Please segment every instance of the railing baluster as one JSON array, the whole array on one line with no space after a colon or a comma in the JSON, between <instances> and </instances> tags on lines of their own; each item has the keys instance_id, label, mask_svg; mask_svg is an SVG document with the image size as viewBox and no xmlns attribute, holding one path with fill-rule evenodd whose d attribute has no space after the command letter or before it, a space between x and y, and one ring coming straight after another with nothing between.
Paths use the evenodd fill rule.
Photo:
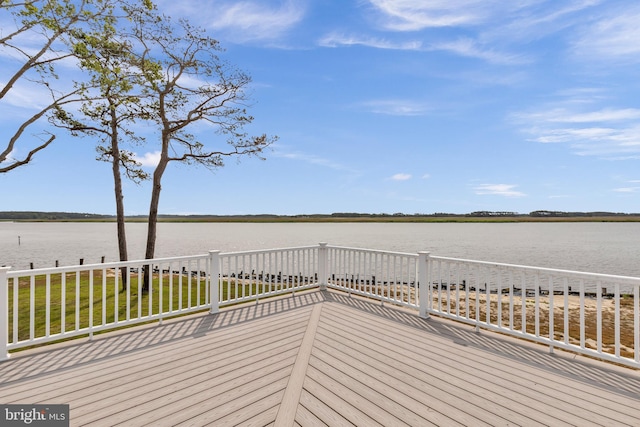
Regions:
<instances>
[{"instance_id":1,"label":"railing baluster","mask_svg":"<svg viewBox=\"0 0 640 427\"><path fill-rule=\"evenodd\" d=\"M30 340L33 340L35 335L35 275L32 274L30 278L30 324L29 328Z\"/></svg>"},{"instance_id":2,"label":"railing baluster","mask_svg":"<svg viewBox=\"0 0 640 427\"><path fill-rule=\"evenodd\" d=\"M581 279L580 282L580 348L585 350L585 287L584 280Z\"/></svg>"},{"instance_id":3,"label":"railing baluster","mask_svg":"<svg viewBox=\"0 0 640 427\"><path fill-rule=\"evenodd\" d=\"M539 276L541 275L537 271L534 277L534 287L535 309L534 315L535 317L535 336L538 337L540 336L540 285Z\"/></svg>"},{"instance_id":4,"label":"railing baluster","mask_svg":"<svg viewBox=\"0 0 640 427\"><path fill-rule=\"evenodd\" d=\"M197 273L196 278L196 298L197 302L195 305L195 307L198 307L202 304L201 293L202 284L203 280L202 273L205 270L202 264L203 260L201 259L197 259L196 262ZM189 307L190 309L194 307L190 305Z\"/></svg>"},{"instance_id":5,"label":"railing baluster","mask_svg":"<svg viewBox=\"0 0 640 427\"><path fill-rule=\"evenodd\" d=\"M88 322L89 334L90 339L93 339L93 323L94 309L93 305L94 289L94 270L88 270L89 278L89 302L88 304L89 318Z\"/></svg>"},{"instance_id":6,"label":"railing baluster","mask_svg":"<svg viewBox=\"0 0 640 427\"><path fill-rule=\"evenodd\" d=\"M124 273L124 277L122 277L122 280L126 280L126 303L127 307L126 312L126 320L129 321L131 320L131 279L130 268L127 267L124 271L119 268L114 269L114 274L115 272L116 277L120 274ZM107 291L106 290L106 281L103 287L103 292ZM106 293L103 298L106 299ZM118 294L115 298L119 298ZM107 323L104 320L103 323Z\"/></svg>"},{"instance_id":7,"label":"railing baluster","mask_svg":"<svg viewBox=\"0 0 640 427\"><path fill-rule=\"evenodd\" d=\"M640 286L636 285L633 291L634 320L634 359L637 365L640 363Z\"/></svg>"},{"instance_id":8,"label":"railing baluster","mask_svg":"<svg viewBox=\"0 0 640 427\"><path fill-rule=\"evenodd\" d=\"M173 278L174 274L173 273L173 264L170 264L169 269L169 278L168 289L169 293L168 300L168 311L169 313L173 313L173 285L174 287Z\"/></svg>"},{"instance_id":9,"label":"railing baluster","mask_svg":"<svg viewBox=\"0 0 640 427\"><path fill-rule=\"evenodd\" d=\"M51 331L50 329L51 325L51 274L46 274L45 285L45 305L46 303L45 310L45 336L49 338Z\"/></svg>"},{"instance_id":10,"label":"railing baluster","mask_svg":"<svg viewBox=\"0 0 640 427\"><path fill-rule=\"evenodd\" d=\"M620 311L620 287L619 283L615 283L614 288L614 311L615 317L614 326L614 330L615 356L620 357Z\"/></svg>"},{"instance_id":11,"label":"railing baluster","mask_svg":"<svg viewBox=\"0 0 640 427\"><path fill-rule=\"evenodd\" d=\"M138 265L137 274L137 299L138 303L137 310L137 317L140 318L142 317L142 292L141 292L143 280L142 276L143 272L143 270L142 265Z\"/></svg>"},{"instance_id":12,"label":"railing baluster","mask_svg":"<svg viewBox=\"0 0 640 427\"><path fill-rule=\"evenodd\" d=\"M509 328L512 332L514 329L514 283L514 278L513 271L511 268L509 271Z\"/></svg>"},{"instance_id":13,"label":"railing baluster","mask_svg":"<svg viewBox=\"0 0 640 427\"><path fill-rule=\"evenodd\" d=\"M569 294L568 279L565 277L563 281L564 286L563 290L564 294L564 309L563 313L564 323L564 341L565 345L569 344L570 331L569 326Z\"/></svg>"},{"instance_id":14,"label":"railing baluster","mask_svg":"<svg viewBox=\"0 0 640 427\"><path fill-rule=\"evenodd\" d=\"M596 338L597 352L602 354L602 292L602 285L599 280L596 285L596 296L597 304L596 319L597 317L596 324L596 331L597 329Z\"/></svg>"},{"instance_id":15,"label":"railing baluster","mask_svg":"<svg viewBox=\"0 0 640 427\"><path fill-rule=\"evenodd\" d=\"M491 325L491 316L490 318L491 310L490 285L490 277L491 271L490 266L484 269L485 284L484 282L485 290L485 294L486 302L485 300L486 310L486 323Z\"/></svg>"},{"instance_id":16,"label":"railing baluster","mask_svg":"<svg viewBox=\"0 0 640 427\"><path fill-rule=\"evenodd\" d=\"M496 281L497 288L496 292L497 300L497 326L501 328L502 326L502 271L499 267L496 271L497 275L497 283Z\"/></svg>"},{"instance_id":17,"label":"railing baluster","mask_svg":"<svg viewBox=\"0 0 640 427\"><path fill-rule=\"evenodd\" d=\"M549 327L549 338L552 343L550 346L550 353L553 353L553 342L555 338L554 327L554 286L553 277L551 274L548 279L548 289L549 311L549 321L548 319Z\"/></svg>"},{"instance_id":18,"label":"railing baluster","mask_svg":"<svg viewBox=\"0 0 640 427\"><path fill-rule=\"evenodd\" d=\"M107 323L106 310L107 304L106 306L107 300L106 302L107 296L107 272L106 268L103 268L102 272L101 293L102 297L101 306L102 319L101 320L103 325ZM113 281L116 281L119 273L119 269L114 269L115 276ZM129 320L129 303L127 299L127 320ZM117 289L114 298L118 299L118 293ZM129 287L127 285L127 290Z\"/></svg>"},{"instance_id":19,"label":"railing baluster","mask_svg":"<svg viewBox=\"0 0 640 427\"><path fill-rule=\"evenodd\" d=\"M521 273L521 332L526 335L527 331L526 328L527 322L526 311L527 285L526 276L524 270Z\"/></svg>"},{"instance_id":20,"label":"railing baluster","mask_svg":"<svg viewBox=\"0 0 640 427\"><path fill-rule=\"evenodd\" d=\"M13 280L13 343L17 343L19 340L19 316L18 318L19 312L19 278L15 277ZM0 271L2 271L2 268L0 268ZM2 354L0 354L0 357L2 357Z\"/></svg>"},{"instance_id":21,"label":"railing baluster","mask_svg":"<svg viewBox=\"0 0 640 427\"><path fill-rule=\"evenodd\" d=\"M118 299L119 291L118 275L117 272L114 278L114 323L118 324L119 320L119 297Z\"/></svg>"},{"instance_id":22,"label":"railing baluster","mask_svg":"<svg viewBox=\"0 0 640 427\"><path fill-rule=\"evenodd\" d=\"M81 329L80 328L80 272L76 270L76 296L75 294L76 300L75 310L76 316L75 330L76 332Z\"/></svg>"}]
</instances>

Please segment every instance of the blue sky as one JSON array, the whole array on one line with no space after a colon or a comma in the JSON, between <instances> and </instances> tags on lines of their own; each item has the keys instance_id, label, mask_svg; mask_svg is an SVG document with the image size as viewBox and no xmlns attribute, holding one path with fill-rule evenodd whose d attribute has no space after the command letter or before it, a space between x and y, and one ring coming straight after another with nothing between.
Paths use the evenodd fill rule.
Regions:
<instances>
[{"instance_id":1,"label":"blue sky","mask_svg":"<svg viewBox=\"0 0 640 427\"><path fill-rule=\"evenodd\" d=\"M527 212L538 210L640 212L640 3L619 0L366 0L160 1L159 9L174 17L183 16L208 29L226 50L222 56L252 76L251 133L277 135L280 139L265 153L266 159L231 160L217 172L171 164L164 176L159 212L167 214L300 214L346 212L393 213L465 213L480 210ZM1 210L73 211L113 214L115 210L109 164L96 162L92 140L73 138L61 133L57 141L27 166L0 176ZM36 98L26 90L0 103L0 128L12 126ZM147 214L150 184L125 183L125 207L128 214ZM140 158L152 165L156 149L151 142L135 149ZM219 137L211 132L199 134L205 142ZM15 153L27 152L24 144Z\"/></svg>"}]
</instances>

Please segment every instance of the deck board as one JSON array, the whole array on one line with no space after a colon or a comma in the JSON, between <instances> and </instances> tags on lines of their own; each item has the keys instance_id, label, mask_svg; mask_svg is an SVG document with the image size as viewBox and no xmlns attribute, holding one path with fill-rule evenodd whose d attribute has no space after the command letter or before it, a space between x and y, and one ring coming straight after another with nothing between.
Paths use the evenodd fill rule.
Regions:
<instances>
[{"instance_id":1,"label":"deck board","mask_svg":"<svg viewBox=\"0 0 640 427\"><path fill-rule=\"evenodd\" d=\"M386 306L338 292L313 291L248 305L226 308L216 315L202 314L94 337L93 341L77 341L16 353L0 366L0 403L70 403L72 425L183 425L188 426L217 425L278 426L405 425L416 426L439 425L640 425L640 372L559 352L551 356L545 347L488 332L476 333L473 328L442 319L421 319L411 310Z\"/></svg>"},{"instance_id":2,"label":"deck board","mask_svg":"<svg viewBox=\"0 0 640 427\"><path fill-rule=\"evenodd\" d=\"M616 393L603 393L600 389L595 394L591 388L585 391L580 383L562 381L561 376L547 377L544 381L540 376L540 370L533 373L523 369L521 365L507 366L510 359L498 354L490 357L473 347L452 346L450 341L437 340L432 337L425 341L425 336L404 335L404 330L390 332L383 327L388 325L383 321L380 330L375 332L384 338L385 354L392 352L405 351L409 354L428 354L431 360L437 358L441 365L440 370L448 369L447 382L457 384L460 388L466 385L482 387L487 384L493 384L495 390L504 398L522 404L522 410L529 411L530 402L535 401L552 413L554 424L562 422L573 423L582 418L583 426L595 422L605 424L615 421L633 424L638 411L633 408L634 416L629 417L625 414L635 399L629 399ZM354 329L356 324L371 329L367 320L379 320L375 318L369 319L365 316L349 316L345 313L331 312L330 320L334 329L347 322L354 328L348 332L349 339L353 339L353 335L366 338L369 332ZM602 402L608 398L607 406L596 412L591 411L593 403ZM470 364L467 359L472 354L483 358L477 359L482 363ZM541 354L541 358L550 358L545 354Z\"/></svg>"},{"instance_id":3,"label":"deck board","mask_svg":"<svg viewBox=\"0 0 640 427\"><path fill-rule=\"evenodd\" d=\"M407 342L397 338L391 343L384 341L376 348L371 348L370 332L355 328L355 322L350 323L351 330L336 332L345 319L340 318L337 312L327 322L326 333L341 336L342 349L349 352L346 358L357 358L363 355L370 357L358 359L360 365L372 360L377 360L371 367L394 377L396 368L404 378L396 382L396 386L402 386L403 382L409 381L409 376L415 376L420 384L427 384L436 390L436 395L441 396L453 406L462 407L475 417L491 424L500 422L498 417L524 423L533 417L538 417L541 421L557 425L572 421L569 419L562 420L563 413L548 415L544 413L538 413L538 409L529 406L531 399L523 396L529 391L526 387L518 388L511 383L495 378L478 379L477 373L479 370L477 366L465 367L463 356L450 352L441 355L437 368L432 367L433 357L426 358L415 341ZM541 403L548 404L549 400L543 395L535 397L544 399ZM487 402L494 402L487 412ZM465 368L471 370L471 375L464 372ZM493 384L489 389L486 384Z\"/></svg>"}]
</instances>

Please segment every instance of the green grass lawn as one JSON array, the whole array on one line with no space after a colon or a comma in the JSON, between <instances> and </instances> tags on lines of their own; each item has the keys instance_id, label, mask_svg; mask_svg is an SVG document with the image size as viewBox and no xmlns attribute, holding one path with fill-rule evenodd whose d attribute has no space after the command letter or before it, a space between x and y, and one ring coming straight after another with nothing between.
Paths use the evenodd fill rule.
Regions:
<instances>
[{"instance_id":1,"label":"green grass lawn","mask_svg":"<svg viewBox=\"0 0 640 427\"><path fill-rule=\"evenodd\" d=\"M100 270L75 273L45 275L20 278L18 282L17 327L18 340L22 341L43 336L61 333L63 329L67 332L114 322L146 317L156 315L162 312L176 311L206 305L208 292L206 278L181 274L162 274L154 273L151 292L142 292L142 275L132 273L127 289L123 289L121 275L115 276L112 270L108 270L106 275ZM253 295L258 291L265 291L266 285L231 280L230 282L223 281L221 288L221 301ZM14 342L14 282L12 278L9 282L9 341ZM50 301L47 308L47 287ZM31 307L33 307L33 324L31 320ZM49 320L49 329L47 332L47 317Z\"/></svg>"}]
</instances>

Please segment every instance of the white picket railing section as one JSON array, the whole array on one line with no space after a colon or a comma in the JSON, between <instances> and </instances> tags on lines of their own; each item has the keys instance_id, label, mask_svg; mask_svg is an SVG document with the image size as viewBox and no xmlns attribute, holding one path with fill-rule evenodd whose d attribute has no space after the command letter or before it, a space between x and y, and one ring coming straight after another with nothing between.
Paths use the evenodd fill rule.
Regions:
<instances>
[{"instance_id":1,"label":"white picket railing section","mask_svg":"<svg viewBox=\"0 0 640 427\"><path fill-rule=\"evenodd\" d=\"M0 287L0 312L7 321L0 336L6 335L7 350L15 349L82 335L87 335L106 330L193 312L209 308L209 282L210 256L198 256L170 258L16 271L5 271L0 274L0 285L4 274L6 285ZM153 279L149 281L148 289L143 292L145 268L149 270ZM21 313L18 307L29 307Z\"/></svg>"},{"instance_id":2,"label":"white picket railing section","mask_svg":"<svg viewBox=\"0 0 640 427\"><path fill-rule=\"evenodd\" d=\"M327 287L399 305L419 308L418 296L417 292L418 256L413 254L340 247L327 247L327 268L328 274L326 282Z\"/></svg>"},{"instance_id":3,"label":"white picket railing section","mask_svg":"<svg viewBox=\"0 0 640 427\"><path fill-rule=\"evenodd\" d=\"M220 293L218 298L219 306L222 306L261 299L286 293L293 293L311 288L318 287L318 246L306 247L226 253L220 255Z\"/></svg>"},{"instance_id":4,"label":"white picket railing section","mask_svg":"<svg viewBox=\"0 0 640 427\"><path fill-rule=\"evenodd\" d=\"M595 274L431 256L427 251L414 254L332 246L323 243L314 246L226 253L212 251L203 255L32 270L12 271L8 268L0 268L0 360L8 359L10 351L26 347L127 326L205 310L215 314L221 307L319 287L332 289L418 310L420 316L437 315L548 345L550 349L561 348L633 367L640 368L640 278Z\"/></svg>"},{"instance_id":5,"label":"white picket railing section","mask_svg":"<svg viewBox=\"0 0 640 427\"><path fill-rule=\"evenodd\" d=\"M629 366L640 367L640 278L589 273L431 256L429 260L429 279L430 289L428 293L427 312L472 324L479 328L489 329L549 345L551 353L554 347L561 348Z\"/></svg>"}]
</instances>

